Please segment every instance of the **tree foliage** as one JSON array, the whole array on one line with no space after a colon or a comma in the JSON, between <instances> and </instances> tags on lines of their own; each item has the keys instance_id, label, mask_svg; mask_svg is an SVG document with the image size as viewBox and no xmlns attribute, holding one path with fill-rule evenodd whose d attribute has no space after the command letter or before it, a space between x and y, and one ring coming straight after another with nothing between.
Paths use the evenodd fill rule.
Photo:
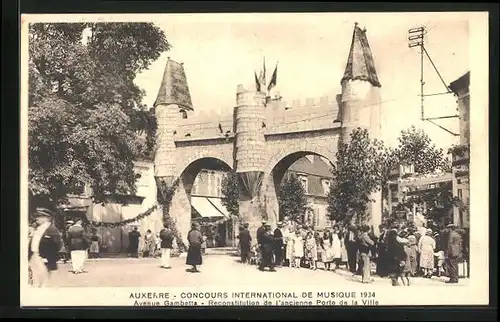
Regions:
<instances>
[{"instance_id":1,"label":"tree foliage","mask_svg":"<svg viewBox=\"0 0 500 322\"><path fill-rule=\"evenodd\" d=\"M357 128L351 132L348 142L340 142L338 146L337 156L337 166L332 169L333 178L328 196L328 206L327 210L332 220L348 222L355 217L359 222L363 221L367 209L367 205L371 202L370 194L379 190L383 179L387 155L387 152L382 142L377 140L371 140L366 129Z\"/></svg>"},{"instance_id":2,"label":"tree foliage","mask_svg":"<svg viewBox=\"0 0 500 322\"><path fill-rule=\"evenodd\" d=\"M280 186L279 197L278 197L280 216L286 216L299 223L304 223L304 214L309 210L306 193L304 187L295 173L287 173L284 178Z\"/></svg>"},{"instance_id":3,"label":"tree foliage","mask_svg":"<svg viewBox=\"0 0 500 322\"><path fill-rule=\"evenodd\" d=\"M227 210L232 216L239 217L239 202L238 204L239 196L239 184L237 175L234 170L229 172L223 177L221 186L222 194L221 202Z\"/></svg>"},{"instance_id":4,"label":"tree foliage","mask_svg":"<svg viewBox=\"0 0 500 322\"><path fill-rule=\"evenodd\" d=\"M398 139L398 145L396 149L392 150L392 157L391 161L401 164L412 164L416 173L421 174L427 174L435 172L437 169L446 172L451 171L450 167L450 163L442 149L438 149L427 134L421 129L417 129L414 125L408 129L402 131Z\"/></svg>"},{"instance_id":5,"label":"tree foliage","mask_svg":"<svg viewBox=\"0 0 500 322\"><path fill-rule=\"evenodd\" d=\"M140 134L154 134L155 124L147 109L141 103L144 93L133 81L138 73L147 68L170 46L161 30L150 23L38 23L30 25L29 39L29 186L32 194L45 197L55 203L62 201L69 194L86 184L90 185L95 201L104 201L108 194L126 194L135 192L136 175L133 168L135 160L148 154L153 146L153 139L142 139Z\"/></svg>"}]
</instances>

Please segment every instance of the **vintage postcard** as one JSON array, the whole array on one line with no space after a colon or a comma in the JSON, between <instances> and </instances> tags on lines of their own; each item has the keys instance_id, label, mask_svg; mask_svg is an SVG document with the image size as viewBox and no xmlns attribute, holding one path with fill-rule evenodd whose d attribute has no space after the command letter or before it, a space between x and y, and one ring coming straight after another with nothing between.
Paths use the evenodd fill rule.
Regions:
<instances>
[{"instance_id":1,"label":"vintage postcard","mask_svg":"<svg viewBox=\"0 0 500 322\"><path fill-rule=\"evenodd\" d=\"M21 306L322 306L433 305L488 305L489 289L488 240L488 14L480 12L377 13L160 14L22 15L21 60Z\"/></svg>"}]
</instances>

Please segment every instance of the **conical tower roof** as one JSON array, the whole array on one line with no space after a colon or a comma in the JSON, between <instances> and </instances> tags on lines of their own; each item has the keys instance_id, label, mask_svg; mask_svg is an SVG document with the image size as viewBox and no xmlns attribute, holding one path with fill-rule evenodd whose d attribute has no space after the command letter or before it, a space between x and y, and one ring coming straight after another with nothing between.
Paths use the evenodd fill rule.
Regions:
<instances>
[{"instance_id":1,"label":"conical tower roof","mask_svg":"<svg viewBox=\"0 0 500 322\"><path fill-rule=\"evenodd\" d=\"M161 104L176 104L186 109L193 110L192 103L186 76L183 65L168 58L160 88L155 102L154 107Z\"/></svg>"},{"instance_id":2,"label":"conical tower roof","mask_svg":"<svg viewBox=\"0 0 500 322\"><path fill-rule=\"evenodd\" d=\"M382 87L378 79L373 58L366 34L366 29L362 30L356 23L354 29L351 46L345 71L341 83L342 85L345 81L352 80L364 80L370 82L373 86Z\"/></svg>"}]
</instances>

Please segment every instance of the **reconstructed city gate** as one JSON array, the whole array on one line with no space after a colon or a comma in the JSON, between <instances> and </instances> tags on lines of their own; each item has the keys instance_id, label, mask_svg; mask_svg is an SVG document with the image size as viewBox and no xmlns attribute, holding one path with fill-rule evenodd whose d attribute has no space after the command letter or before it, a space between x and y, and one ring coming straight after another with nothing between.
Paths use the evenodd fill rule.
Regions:
<instances>
[{"instance_id":1,"label":"reconstructed city gate","mask_svg":"<svg viewBox=\"0 0 500 322\"><path fill-rule=\"evenodd\" d=\"M190 192L196 176L201 169L227 170L235 169L238 174L241 194L239 202L241 219L250 224L250 230L253 234L263 218L274 224L278 219L277 188L287 168L302 156L314 154L327 158L335 167L335 156L339 140L346 140L351 130L357 127L367 128L373 138L380 138L380 86L375 69L372 55L366 36L366 31L355 25L345 73L341 80L342 92L333 98L325 97L289 105L278 98L266 97L265 93L247 89L239 85L236 92L236 104L233 115L221 116L216 120L190 118L193 108L183 64L168 59L161 86L154 106L157 120L157 148L155 158L155 176L157 181L170 185L179 178L179 184L171 204L170 213L184 238L190 228L191 218ZM372 224L377 228L381 218L380 194L376 194L369 208Z\"/></svg>"}]
</instances>

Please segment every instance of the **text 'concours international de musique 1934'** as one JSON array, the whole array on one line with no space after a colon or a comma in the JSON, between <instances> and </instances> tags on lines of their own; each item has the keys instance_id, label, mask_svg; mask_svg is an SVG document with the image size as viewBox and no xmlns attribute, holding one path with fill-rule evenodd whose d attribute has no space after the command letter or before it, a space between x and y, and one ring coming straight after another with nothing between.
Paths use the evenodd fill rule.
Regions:
<instances>
[{"instance_id":1,"label":"text 'concours international de musique 1934'","mask_svg":"<svg viewBox=\"0 0 500 322\"><path fill-rule=\"evenodd\" d=\"M481 92L474 87L476 75L481 76L481 27L487 28L480 13L145 14L137 22L130 15L22 15L22 224L21 302L23 306L322 306L443 305L485 304L487 300L487 210L480 199L482 179L470 194L469 169L477 165L474 148L484 152L477 177L489 175L481 164L486 149L477 133L481 134ZM478 112L470 115L470 87ZM470 278L483 274L485 281Z\"/></svg>"}]
</instances>

